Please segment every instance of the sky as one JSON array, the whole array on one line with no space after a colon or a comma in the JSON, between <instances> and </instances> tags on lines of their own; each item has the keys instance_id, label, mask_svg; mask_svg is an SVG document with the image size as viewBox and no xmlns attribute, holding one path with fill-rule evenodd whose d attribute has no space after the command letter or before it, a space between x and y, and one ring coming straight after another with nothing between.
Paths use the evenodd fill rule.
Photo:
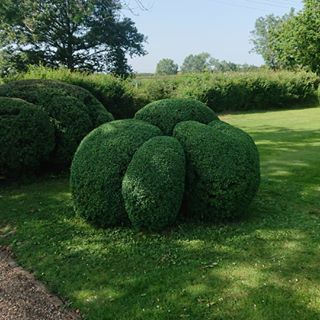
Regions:
<instances>
[{"instance_id":1,"label":"sky","mask_svg":"<svg viewBox=\"0 0 320 320\"><path fill-rule=\"evenodd\" d=\"M129 63L133 68L135 72L144 73L154 72L157 64L162 58L171 58L180 66L187 55L208 52L211 56L221 60L226 60L241 64L247 63L257 65L263 64L262 58L254 53L248 53L252 48L250 41L250 33L254 28L255 21L258 17L270 14L281 15L288 13L292 6L297 11L302 8L302 0L173 0L140 0L144 8L139 8L137 0L130 0L128 4L132 10L125 10L124 14L134 21L139 32L143 33L147 38L145 48L149 54L142 57L129 58Z\"/></svg>"}]
</instances>

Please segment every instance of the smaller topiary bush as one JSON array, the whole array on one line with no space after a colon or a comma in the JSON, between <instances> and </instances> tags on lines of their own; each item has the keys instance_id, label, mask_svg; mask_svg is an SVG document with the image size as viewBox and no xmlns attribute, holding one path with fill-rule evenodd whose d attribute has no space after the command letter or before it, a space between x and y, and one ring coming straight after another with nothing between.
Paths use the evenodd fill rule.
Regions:
<instances>
[{"instance_id":1,"label":"smaller topiary bush","mask_svg":"<svg viewBox=\"0 0 320 320\"><path fill-rule=\"evenodd\" d=\"M23 99L35 105L40 109L45 111L52 120L55 128L56 144L55 149L50 158L50 166L54 168L68 168L77 147L85 135L100 124L113 120L112 115L106 111L99 101L86 90L79 87L60 82L45 80L25 80L21 81L16 81L0 86L0 96L3 96Z\"/></svg>"},{"instance_id":2,"label":"smaller topiary bush","mask_svg":"<svg viewBox=\"0 0 320 320\"><path fill-rule=\"evenodd\" d=\"M207 124L212 121L218 119L215 113L203 103L196 100L188 99L165 99L150 103L136 113L135 118L141 120L145 121L157 126L162 130L164 134L171 135L174 128L176 124L182 121L192 120L197 121L201 123Z\"/></svg>"},{"instance_id":3,"label":"smaller topiary bush","mask_svg":"<svg viewBox=\"0 0 320 320\"><path fill-rule=\"evenodd\" d=\"M260 180L259 158L256 147L252 139L245 133L239 129L220 121L214 121L208 125L204 125L198 122L192 121L178 123L174 130L174 135L182 145L186 153L187 163L187 178L185 199L188 215L193 218L206 221L222 221L236 218L243 215L244 211L248 206L257 192Z\"/></svg>"},{"instance_id":4,"label":"smaller topiary bush","mask_svg":"<svg viewBox=\"0 0 320 320\"><path fill-rule=\"evenodd\" d=\"M119 120L107 123L95 129L83 140L78 148L73 160L71 168L71 188L76 209L79 214L96 225L102 227L126 224L128 220L121 191L122 187L122 181L128 166L136 150L145 142L155 136L161 135L160 129L147 123L137 120L130 119L126 120Z\"/></svg>"},{"instance_id":5,"label":"smaller topiary bush","mask_svg":"<svg viewBox=\"0 0 320 320\"><path fill-rule=\"evenodd\" d=\"M53 150L55 145L54 129L47 114L34 105L19 99L5 98L0 96L0 176L7 178L13 178L33 172L39 171L41 165L48 159L50 154Z\"/></svg>"},{"instance_id":6,"label":"smaller topiary bush","mask_svg":"<svg viewBox=\"0 0 320 320\"><path fill-rule=\"evenodd\" d=\"M219 222L242 217L258 189L260 176L258 151L252 139L246 133L219 120L212 111L200 102L191 100L163 100L147 106L135 116L145 121L136 119L109 122L94 130L81 143L72 162L71 173L71 187L75 209L90 222L103 227L125 224L130 222L136 229L153 230L161 230L175 222L180 211L180 217L188 216L197 220ZM173 133L173 137L163 136Z\"/></svg>"},{"instance_id":7,"label":"smaller topiary bush","mask_svg":"<svg viewBox=\"0 0 320 320\"><path fill-rule=\"evenodd\" d=\"M133 226L138 229L157 230L161 230L167 226L174 223L179 212L184 192L185 170L185 156L182 147L178 141L171 137L162 136L152 138L141 146L134 155L129 165L123 180L122 187L122 194L124 199L126 211Z\"/></svg>"}]
</instances>

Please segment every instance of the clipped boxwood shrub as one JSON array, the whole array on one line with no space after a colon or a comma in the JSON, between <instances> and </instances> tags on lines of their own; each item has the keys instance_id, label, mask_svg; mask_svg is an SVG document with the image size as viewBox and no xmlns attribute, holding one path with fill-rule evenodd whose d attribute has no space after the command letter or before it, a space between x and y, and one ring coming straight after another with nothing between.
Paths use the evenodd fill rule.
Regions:
<instances>
[{"instance_id":1,"label":"clipped boxwood shrub","mask_svg":"<svg viewBox=\"0 0 320 320\"><path fill-rule=\"evenodd\" d=\"M33 172L38 171L43 162L47 160L55 145L54 133L54 129L47 114L43 111L34 105L19 99L0 97L0 176L7 178L13 178Z\"/></svg>"},{"instance_id":2,"label":"clipped boxwood shrub","mask_svg":"<svg viewBox=\"0 0 320 320\"><path fill-rule=\"evenodd\" d=\"M89 221L98 226L103 227L125 224L129 221L125 209L122 194L122 181L128 166L134 154L141 145L151 138L162 134L159 128L141 121L132 119L113 121L105 124L95 129L83 140L78 148L73 160L71 168L71 187L75 209L78 213Z\"/></svg>"},{"instance_id":3,"label":"clipped boxwood shrub","mask_svg":"<svg viewBox=\"0 0 320 320\"><path fill-rule=\"evenodd\" d=\"M215 113L203 103L199 101L191 99L163 99L151 103L147 105L136 113L135 118L141 120L145 121L157 126L162 130L164 134L171 135L174 128L176 124L182 121L192 120L207 124L212 121L218 119Z\"/></svg>"},{"instance_id":4,"label":"clipped boxwood shrub","mask_svg":"<svg viewBox=\"0 0 320 320\"><path fill-rule=\"evenodd\" d=\"M101 124L112 120L113 118L111 114L107 112L100 102L91 94L86 89L60 82L47 80L22 80L8 83L0 86L0 96L20 98L34 104L42 110L46 111L53 123L55 128L56 142L56 147L50 158L50 165L57 168L68 168L77 147L85 135L93 129Z\"/></svg>"},{"instance_id":5,"label":"clipped boxwood shrub","mask_svg":"<svg viewBox=\"0 0 320 320\"><path fill-rule=\"evenodd\" d=\"M174 130L174 135L180 142L183 146L186 153L187 165L187 176L185 200L189 216L198 219L206 221L222 221L239 217L244 213L257 191L260 179L259 162L259 156L255 145L251 138L244 132L220 121L214 121L209 126L193 121L186 121L178 124Z\"/></svg>"},{"instance_id":6,"label":"clipped boxwood shrub","mask_svg":"<svg viewBox=\"0 0 320 320\"><path fill-rule=\"evenodd\" d=\"M184 192L185 170L185 156L182 147L178 141L172 137L161 136L153 138L146 142L138 149L129 165L123 180L122 187L122 194L124 199L126 211L133 226L138 229L155 230L161 230L167 226L174 223L179 212Z\"/></svg>"},{"instance_id":7,"label":"clipped boxwood shrub","mask_svg":"<svg viewBox=\"0 0 320 320\"><path fill-rule=\"evenodd\" d=\"M172 106L172 100L165 100L156 104L161 106L155 108L148 106L141 110L142 115L148 115L147 121L135 119L116 121L103 125L91 132L81 143L72 162L71 173L71 187L75 208L87 220L103 227L128 223L130 221L135 228L158 231L174 223L179 212L187 212L188 216L204 221L223 221L241 216L247 208L257 191L260 179L259 158L257 149L252 139L246 133L219 120L211 111L202 113L201 110L209 111L196 101L179 101ZM160 128L169 135L174 125L173 137L163 136ZM199 117L204 123L199 123ZM182 121L186 118L192 120Z\"/></svg>"},{"instance_id":8,"label":"clipped boxwood shrub","mask_svg":"<svg viewBox=\"0 0 320 320\"><path fill-rule=\"evenodd\" d=\"M43 79L60 81L81 87L89 91L104 105L105 109L111 113L117 119L124 119L133 117L136 110L133 94L134 87L131 86L129 79L128 81L110 74L93 73L89 73L77 71L70 71L69 69L65 68L54 69L42 66L30 66L30 67L27 73L20 74L16 77L21 80L26 79Z\"/></svg>"}]
</instances>

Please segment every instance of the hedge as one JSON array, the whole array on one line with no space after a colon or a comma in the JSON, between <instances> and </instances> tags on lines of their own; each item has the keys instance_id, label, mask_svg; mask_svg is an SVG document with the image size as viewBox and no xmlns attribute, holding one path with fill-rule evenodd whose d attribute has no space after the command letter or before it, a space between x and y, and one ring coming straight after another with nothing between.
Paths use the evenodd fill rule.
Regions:
<instances>
[{"instance_id":1,"label":"hedge","mask_svg":"<svg viewBox=\"0 0 320 320\"><path fill-rule=\"evenodd\" d=\"M163 99L151 103L147 105L136 113L135 118L145 121L157 126L161 129L163 133L167 135L171 135L174 128L176 124L182 121L192 120L207 124L212 121L218 119L214 112L204 104L196 100L190 99Z\"/></svg>"},{"instance_id":2,"label":"hedge","mask_svg":"<svg viewBox=\"0 0 320 320\"><path fill-rule=\"evenodd\" d=\"M129 165L123 180L122 187L122 193L129 219L135 228L156 231L161 230L174 223L178 214L180 209L184 191L185 171L185 158L184 151L178 141L171 137L162 136L152 138L141 146L134 155Z\"/></svg>"},{"instance_id":3,"label":"hedge","mask_svg":"<svg viewBox=\"0 0 320 320\"><path fill-rule=\"evenodd\" d=\"M158 128L150 124L138 120L130 119L125 120L119 120L110 122L99 127L92 131L81 143L77 150L72 163L70 181L75 209L78 213L92 223L98 226L103 227L127 224L128 218L126 213L122 196L122 181L128 166L134 154L141 145L151 138L162 134Z\"/></svg>"},{"instance_id":4,"label":"hedge","mask_svg":"<svg viewBox=\"0 0 320 320\"><path fill-rule=\"evenodd\" d=\"M55 145L54 129L47 114L34 105L19 99L8 98L0 97L0 176L8 179L30 174L39 171L44 162L48 160L50 154L53 150Z\"/></svg>"},{"instance_id":5,"label":"hedge","mask_svg":"<svg viewBox=\"0 0 320 320\"><path fill-rule=\"evenodd\" d=\"M74 152L84 136L97 126L113 119L112 115L108 113L98 100L86 90L80 87L71 85L61 82L46 80L24 80L11 82L0 86L0 96L20 98L32 103L37 106L42 110L46 111L52 120L55 128L56 142L56 146L54 152L50 158L50 166L61 169L68 168L71 162Z\"/></svg>"},{"instance_id":6,"label":"hedge","mask_svg":"<svg viewBox=\"0 0 320 320\"><path fill-rule=\"evenodd\" d=\"M254 143L248 135L239 129L235 128L220 121L215 121L209 125L205 125L194 121L179 122L174 130L174 136L182 145L186 153L187 165L187 177L185 198L187 211L188 216L197 220L210 221L223 221L237 218L242 216L255 195L259 186L260 178L259 161L258 152Z\"/></svg>"},{"instance_id":7,"label":"hedge","mask_svg":"<svg viewBox=\"0 0 320 320\"><path fill-rule=\"evenodd\" d=\"M76 72L72 72L69 70L64 68L56 69L52 69L41 66L31 66L28 72L14 77L21 80L24 79L43 79L59 81L82 87L87 90L92 94L104 105L105 109L113 115L115 119L132 118L135 112L134 98L132 92L133 88L129 82L127 81L112 75L104 74Z\"/></svg>"},{"instance_id":8,"label":"hedge","mask_svg":"<svg viewBox=\"0 0 320 320\"><path fill-rule=\"evenodd\" d=\"M129 78L125 80L110 75L100 74L89 74L77 72L71 72L65 69L50 69L42 67L32 67L28 73L18 75L18 79L46 79L59 80L80 86L88 90L100 100L103 104L116 118L131 118L136 111L155 100L177 98L189 98L199 100L216 112L274 109L279 109L313 105L318 104L317 90L319 83L318 76L310 72L300 71L296 72L263 70L248 72L211 73L191 74L181 74L174 76L158 76Z\"/></svg>"}]
</instances>

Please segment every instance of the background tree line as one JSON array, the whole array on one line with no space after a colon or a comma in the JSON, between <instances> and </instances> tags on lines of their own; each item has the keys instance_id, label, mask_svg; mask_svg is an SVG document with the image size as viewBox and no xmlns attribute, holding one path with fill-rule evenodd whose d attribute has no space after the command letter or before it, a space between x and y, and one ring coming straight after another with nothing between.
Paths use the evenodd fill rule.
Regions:
<instances>
[{"instance_id":1,"label":"background tree line","mask_svg":"<svg viewBox=\"0 0 320 320\"><path fill-rule=\"evenodd\" d=\"M238 64L231 62L214 58L207 52L196 54L191 54L186 57L183 62L180 68L180 73L198 73L208 71L216 72L239 71L246 71L258 69L258 67L253 65L245 64ZM171 59L166 58L160 60L157 65L156 70L156 74L163 75L170 75L177 74L179 69L178 65Z\"/></svg>"}]
</instances>

